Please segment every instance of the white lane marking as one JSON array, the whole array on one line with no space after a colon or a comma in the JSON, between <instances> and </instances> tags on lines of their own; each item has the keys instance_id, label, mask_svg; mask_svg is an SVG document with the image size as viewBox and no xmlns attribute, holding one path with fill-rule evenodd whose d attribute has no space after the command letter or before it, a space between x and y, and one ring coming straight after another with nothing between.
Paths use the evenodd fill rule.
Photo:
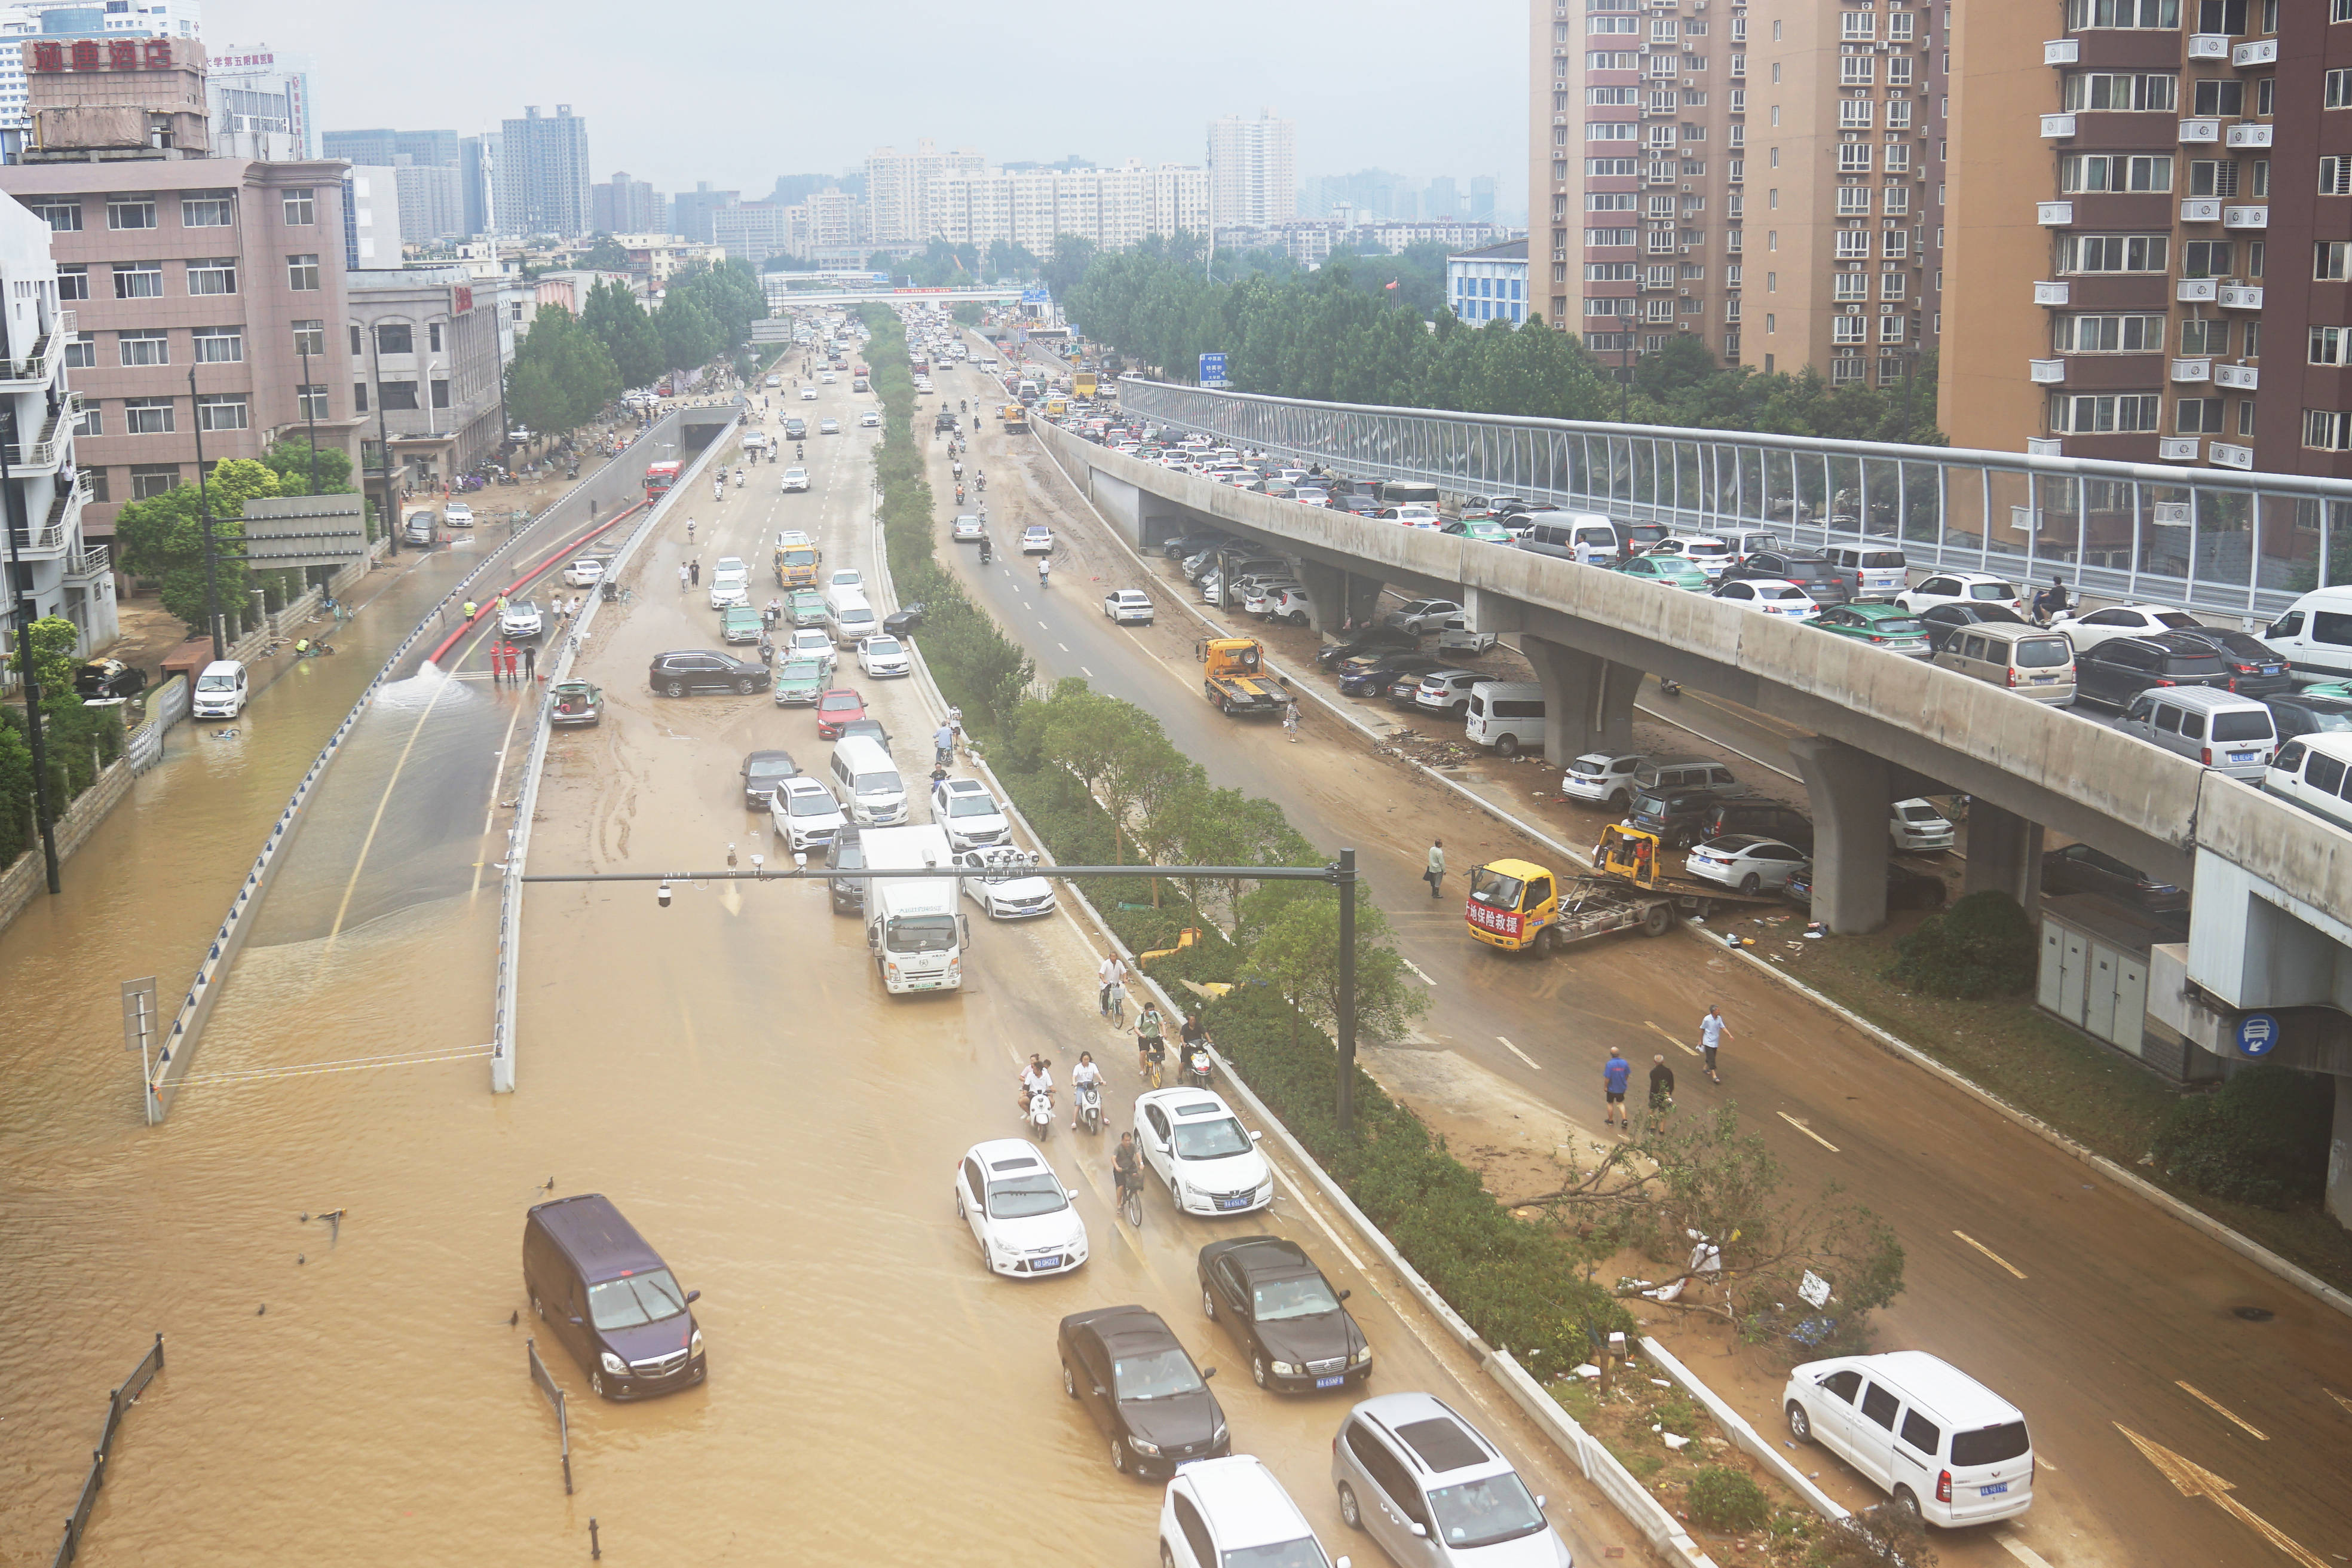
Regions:
<instances>
[{"instance_id":1,"label":"white lane marking","mask_svg":"<svg viewBox=\"0 0 2352 1568\"><path fill-rule=\"evenodd\" d=\"M1540 1070L1540 1065L1535 1061L1506 1037L1498 1036L1496 1037L1511 1052L1532 1069Z\"/></svg>"},{"instance_id":2,"label":"white lane marking","mask_svg":"<svg viewBox=\"0 0 2352 1568\"><path fill-rule=\"evenodd\" d=\"M1779 1111L1778 1115L1794 1128L1832 1152L1841 1152L1837 1147L1785 1111Z\"/></svg>"},{"instance_id":3,"label":"white lane marking","mask_svg":"<svg viewBox=\"0 0 2352 1568\"><path fill-rule=\"evenodd\" d=\"M1434 988L1438 984L1408 958L1404 958L1401 952L1399 957L1412 972L1427 984Z\"/></svg>"},{"instance_id":4,"label":"white lane marking","mask_svg":"<svg viewBox=\"0 0 2352 1568\"><path fill-rule=\"evenodd\" d=\"M1288 1196L1303 1209L1358 1272L1369 1278L1369 1270L1334 1227L1306 1196L1303 1184L1296 1181L1286 1182Z\"/></svg>"},{"instance_id":5,"label":"white lane marking","mask_svg":"<svg viewBox=\"0 0 2352 1568\"><path fill-rule=\"evenodd\" d=\"M1066 644L1057 644L1057 647L1063 652L1066 654L1070 651Z\"/></svg>"},{"instance_id":6,"label":"white lane marking","mask_svg":"<svg viewBox=\"0 0 2352 1568\"><path fill-rule=\"evenodd\" d=\"M1994 1538L2006 1551L2029 1568L2053 1568L2049 1563L2014 1534L2003 1530L1996 1533Z\"/></svg>"},{"instance_id":7,"label":"white lane marking","mask_svg":"<svg viewBox=\"0 0 2352 1568\"><path fill-rule=\"evenodd\" d=\"M1041 619L1037 624L1041 629L1050 629L1045 622Z\"/></svg>"},{"instance_id":8,"label":"white lane marking","mask_svg":"<svg viewBox=\"0 0 2352 1568\"><path fill-rule=\"evenodd\" d=\"M1696 1057L1702 1054L1699 1050L1682 1042L1672 1036L1667 1034L1653 1022L1645 1021L1645 1026L1689 1055Z\"/></svg>"},{"instance_id":9,"label":"white lane marking","mask_svg":"<svg viewBox=\"0 0 2352 1568\"><path fill-rule=\"evenodd\" d=\"M2250 1424L2209 1395L2187 1382L2176 1380L2176 1386L2259 1440L2269 1441L2266 1434Z\"/></svg>"},{"instance_id":10,"label":"white lane marking","mask_svg":"<svg viewBox=\"0 0 2352 1568\"><path fill-rule=\"evenodd\" d=\"M1081 666L1081 674L1088 679L1093 679L1092 671L1086 667Z\"/></svg>"},{"instance_id":11,"label":"white lane marking","mask_svg":"<svg viewBox=\"0 0 2352 1568\"><path fill-rule=\"evenodd\" d=\"M2023 1280L2028 1277L2022 1272L1967 1234L1955 1229L1951 1234L2020 1280Z\"/></svg>"}]
</instances>

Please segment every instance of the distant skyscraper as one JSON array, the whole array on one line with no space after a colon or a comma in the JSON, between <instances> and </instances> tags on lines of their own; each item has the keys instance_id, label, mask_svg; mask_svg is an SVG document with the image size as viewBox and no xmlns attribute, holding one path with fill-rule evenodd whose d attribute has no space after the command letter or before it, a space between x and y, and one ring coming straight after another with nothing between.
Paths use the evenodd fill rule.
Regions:
<instances>
[{"instance_id":1,"label":"distant skyscraper","mask_svg":"<svg viewBox=\"0 0 2352 1568\"><path fill-rule=\"evenodd\" d=\"M638 235L666 232L664 225L667 203L647 182L632 180L625 172L616 172L610 181L594 185L592 195L592 226L595 232Z\"/></svg>"},{"instance_id":2,"label":"distant skyscraper","mask_svg":"<svg viewBox=\"0 0 2352 1568\"><path fill-rule=\"evenodd\" d=\"M458 167L421 164L409 154L396 154L395 168L400 234L406 242L418 243L457 237L468 233L464 215L462 172Z\"/></svg>"},{"instance_id":3,"label":"distant skyscraper","mask_svg":"<svg viewBox=\"0 0 2352 1568\"><path fill-rule=\"evenodd\" d=\"M866 193L875 243L926 243L939 232L937 215L940 183L950 174L983 173L986 162L977 150L966 147L941 153L933 139L919 139L912 154L902 154L894 148L877 148L866 160Z\"/></svg>"},{"instance_id":4,"label":"distant skyscraper","mask_svg":"<svg viewBox=\"0 0 2352 1568\"><path fill-rule=\"evenodd\" d=\"M495 170L499 158L502 138L499 133L488 133L461 139L459 142L458 178L463 231L469 236L488 235L495 230Z\"/></svg>"},{"instance_id":5,"label":"distant skyscraper","mask_svg":"<svg viewBox=\"0 0 2352 1568\"><path fill-rule=\"evenodd\" d=\"M708 182L698 182L694 192L678 192L671 199L671 231L678 237L701 243L715 243L712 215L719 209L737 205L740 197L738 191L714 191Z\"/></svg>"},{"instance_id":6,"label":"distant skyscraper","mask_svg":"<svg viewBox=\"0 0 2352 1568\"><path fill-rule=\"evenodd\" d=\"M1472 221L1491 222L1496 221L1497 182L1495 177L1481 175L1473 178L1470 184L1469 210L1467 216Z\"/></svg>"},{"instance_id":7,"label":"distant skyscraper","mask_svg":"<svg viewBox=\"0 0 2352 1568\"><path fill-rule=\"evenodd\" d=\"M1432 180L1422 195L1422 216L1434 219L1453 218L1462 216L1462 208L1457 195L1456 182L1450 176L1441 175Z\"/></svg>"},{"instance_id":8,"label":"distant skyscraper","mask_svg":"<svg viewBox=\"0 0 2352 1568\"><path fill-rule=\"evenodd\" d=\"M1288 221L1297 216L1297 189L1296 173L1295 122L1276 117L1270 108L1254 121L1230 115L1210 122L1207 135L1213 222L1218 225L1261 226Z\"/></svg>"},{"instance_id":9,"label":"distant skyscraper","mask_svg":"<svg viewBox=\"0 0 2352 1568\"><path fill-rule=\"evenodd\" d=\"M502 153L495 178L498 227L503 234L574 237L590 232L591 214L589 149L584 120L572 115L569 104L558 104L554 118L543 117L536 106L527 106L524 117L502 122Z\"/></svg>"}]
</instances>

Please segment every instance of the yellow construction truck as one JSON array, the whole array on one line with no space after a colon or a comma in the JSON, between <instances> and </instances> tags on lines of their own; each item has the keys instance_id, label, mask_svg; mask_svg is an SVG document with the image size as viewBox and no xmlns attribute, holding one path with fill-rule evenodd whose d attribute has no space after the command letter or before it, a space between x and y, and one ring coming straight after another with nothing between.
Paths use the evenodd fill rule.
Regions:
<instances>
[{"instance_id":1,"label":"yellow construction truck","mask_svg":"<svg viewBox=\"0 0 2352 1568\"><path fill-rule=\"evenodd\" d=\"M1603 828L1593 873L1564 879L1547 866L1515 858L1497 859L1473 870L1465 919L1473 939L1507 951L1532 950L1545 955L1574 942L1631 929L1653 937L1666 934L1684 915L1706 917L1717 904L1778 900L1775 894L1754 899L1708 884L1670 876L1659 866L1664 848L1656 834L1617 824Z\"/></svg>"},{"instance_id":2,"label":"yellow construction truck","mask_svg":"<svg viewBox=\"0 0 2352 1568\"><path fill-rule=\"evenodd\" d=\"M1019 402L1012 402L1002 405L1001 416L1003 429L1007 434L1025 433L1028 427L1027 408Z\"/></svg>"},{"instance_id":3,"label":"yellow construction truck","mask_svg":"<svg viewBox=\"0 0 2352 1568\"><path fill-rule=\"evenodd\" d=\"M1265 655L1259 641L1250 638L1218 638L1196 643L1196 657L1204 666L1204 695L1227 716L1267 713L1278 715L1296 702L1296 698L1279 683L1264 673Z\"/></svg>"}]
</instances>

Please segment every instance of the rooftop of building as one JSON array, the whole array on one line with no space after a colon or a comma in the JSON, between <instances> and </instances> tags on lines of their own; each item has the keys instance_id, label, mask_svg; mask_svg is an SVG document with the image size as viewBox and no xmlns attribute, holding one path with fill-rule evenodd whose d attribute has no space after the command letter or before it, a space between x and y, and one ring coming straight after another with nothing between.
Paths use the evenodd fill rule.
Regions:
<instances>
[{"instance_id":1,"label":"rooftop of building","mask_svg":"<svg viewBox=\"0 0 2352 1568\"><path fill-rule=\"evenodd\" d=\"M213 189L252 182L278 185L298 185L307 183L339 184L348 165L341 160L305 160L273 163L242 158L195 158L124 162L67 162L8 164L0 179L8 192L17 196L73 194L110 190L171 191Z\"/></svg>"},{"instance_id":2,"label":"rooftop of building","mask_svg":"<svg viewBox=\"0 0 2352 1568\"><path fill-rule=\"evenodd\" d=\"M1450 255L1448 260L1491 261L1526 261L1528 258L1528 239L1522 237Z\"/></svg>"}]
</instances>

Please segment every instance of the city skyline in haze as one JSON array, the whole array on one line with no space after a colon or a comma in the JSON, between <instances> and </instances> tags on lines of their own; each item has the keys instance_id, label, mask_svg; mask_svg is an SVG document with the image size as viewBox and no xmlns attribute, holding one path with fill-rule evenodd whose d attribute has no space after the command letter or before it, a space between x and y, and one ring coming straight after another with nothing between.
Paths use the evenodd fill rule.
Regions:
<instances>
[{"instance_id":1,"label":"city skyline in haze","mask_svg":"<svg viewBox=\"0 0 2352 1568\"><path fill-rule=\"evenodd\" d=\"M1518 0L1468 0L1446 18L1482 46L1436 50L1412 42L1427 32L1428 11L1393 0L1372 0L1348 12L1341 30L1330 7L1210 0L1119 57L1097 9L1051 0L1021 12L1016 27L998 11L913 0L847 13L788 13L743 0L715 0L694 10L691 26L649 27L643 8L592 0L566 10L560 31L528 8L458 6L453 0L410 0L402 16L410 27L467 44L431 73L385 69L381 17L283 0L205 0L207 39L264 40L314 56L318 111L325 127L452 127L463 135L495 130L528 104L566 102L586 121L596 178L620 168L666 192L709 184L765 194L782 174L858 169L875 146L911 145L918 137L982 148L991 163L1087 158L1202 164L1209 121L1269 107L1297 124L1299 176L1379 166L1418 177L1499 175L1526 166L1526 20Z\"/></svg>"}]
</instances>

